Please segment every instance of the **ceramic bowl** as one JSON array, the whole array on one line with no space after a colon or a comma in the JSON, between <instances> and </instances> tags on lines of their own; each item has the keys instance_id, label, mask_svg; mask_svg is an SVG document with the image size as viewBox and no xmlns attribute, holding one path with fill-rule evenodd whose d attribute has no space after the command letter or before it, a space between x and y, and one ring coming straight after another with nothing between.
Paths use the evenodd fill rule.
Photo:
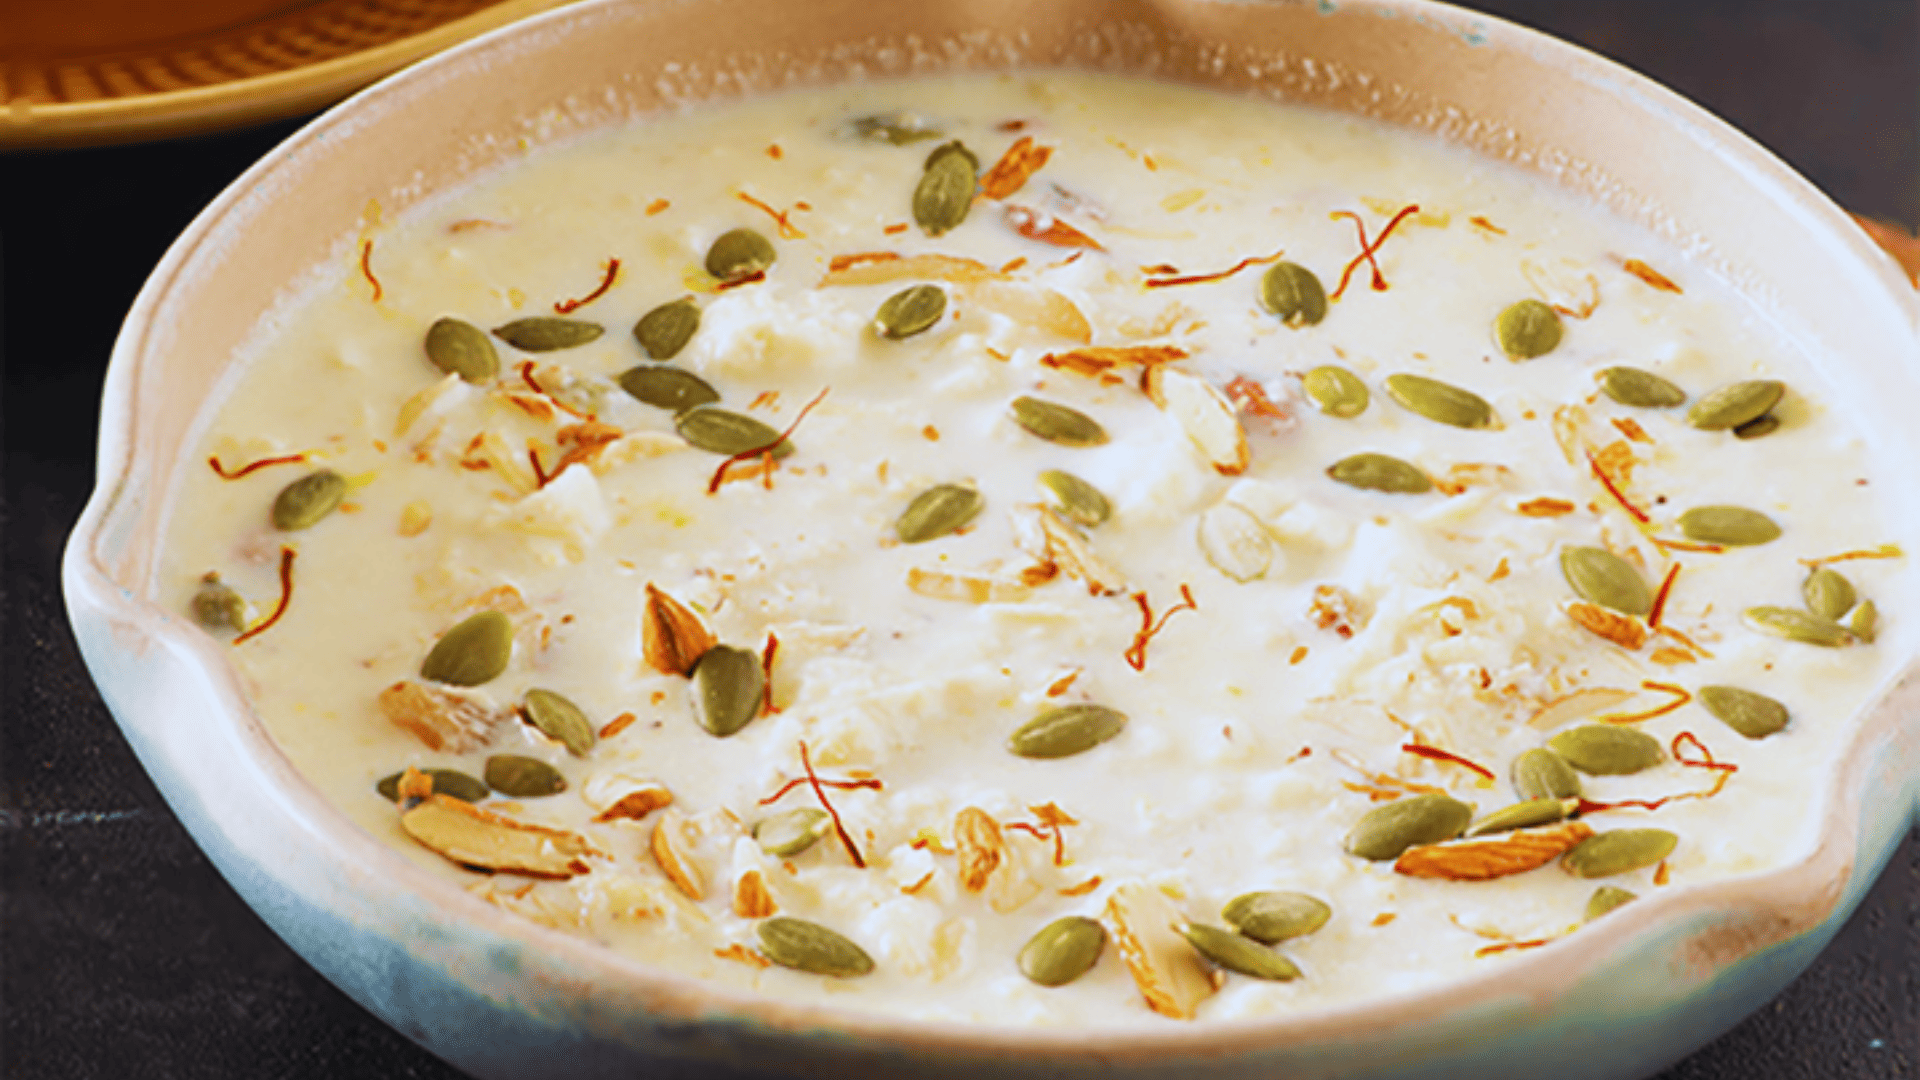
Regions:
<instances>
[{"instance_id":1,"label":"ceramic bowl","mask_svg":"<svg viewBox=\"0 0 1920 1080\"><path fill-rule=\"evenodd\" d=\"M1405 0L1239 3L1204 0L958 0L932 5L833 0L606 0L562 9L473 41L371 88L309 125L237 180L178 239L140 294L114 350L105 394L96 491L65 553L64 584L78 641L110 708L175 811L238 892L307 960L355 999L429 1050L481 1077L629 1076L664 1057L823 1075L1337 1077L1633 1077L1654 1071L1723 1032L1803 970L1859 901L1913 817L1920 760L1920 685L1910 673L1881 689L1831 773L1807 776L1821 828L1808 857L1771 873L1661 891L1560 942L1440 989L1296 1017L1077 1033L914 1022L756 998L636 963L498 910L414 866L333 810L276 748L249 707L221 644L155 603L153 575L174 479L203 405L254 325L305 271L345 257L370 199L392 212L534 146L683 102L801 84L942 70L1066 65L1129 72L1346 110L1430 133L1532 170L1678 242L1772 313L1783 333L1829 363L1827 374L1882 454L1920 461L1920 302L1889 260L1824 196L1752 142L1673 94L1592 54L1460 9ZM1886 490L1889 517L1909 551L1920 551L1920 492ZM1914 653L1920 633L1896 625L1887 647Z\"/></svg>"}]
</instances>

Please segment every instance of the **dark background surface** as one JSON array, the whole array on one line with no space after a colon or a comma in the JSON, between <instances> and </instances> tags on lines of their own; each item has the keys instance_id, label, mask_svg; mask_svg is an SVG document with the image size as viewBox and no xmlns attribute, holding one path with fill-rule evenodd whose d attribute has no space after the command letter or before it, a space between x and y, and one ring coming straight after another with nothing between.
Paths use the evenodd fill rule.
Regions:
<instances>
[{"instance_id":1,"label":"dark background surface","mask_svg":"<svg viewBox=\"0 0 1920 1080\"><path fill-rule=\"evenodd\" d=\"M455 1074L347 1000L283 946L218 877L153 789L91 686L67 629L57 583L60 548L90 489L99 390L110 343L137 289L173 237L230 180L298 126L284 123L243 132L147 146L0 157L0 363L4 363L0 666L0 1075L11 1077L449 1078ZM1914 0L1653 2L1649 0L1505 0L1478 6L1591 47L1681 91L1763 142L1850 209L1914 226L1920 218L1920 11ZM1911 835L1862 907L1812 970L1751 1019L1663 1075L1663 1080L1887 1080L1920 1077L1920 835Z\"/></svg>"}]
</instances>

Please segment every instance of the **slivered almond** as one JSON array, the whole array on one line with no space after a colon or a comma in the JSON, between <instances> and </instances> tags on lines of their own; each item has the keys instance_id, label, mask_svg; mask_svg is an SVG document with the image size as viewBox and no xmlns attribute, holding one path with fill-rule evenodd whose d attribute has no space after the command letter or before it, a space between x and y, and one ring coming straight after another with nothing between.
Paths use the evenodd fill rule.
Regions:
<instances>
[{"instance_id":1,"label":"slivered almond","mask_svg":"<svg viewBox=\"0 0 1920 1080\"><path fill-rule=\"evenodd\" d=\"M642 624L643 654L648 665L661 674L688 675L697 661L716 644L717 639L695 614L677 600L648 582Z\"/></svg>"},{"instance_id":2,"label":"slivered almond","mask_svg":"<svg viewBox=\"0 0 1920 1080\"><path fill-rule=\"evenodd\" d=\"M1645 644L1649 634L1647 627L1638 620L1584 601L1571 601L1566 606L1567 614L1578 624L1592 633L1630 650L1637 650Z\"/></svg>"},{"instance_id":3,"label":"slivered almond","mask_svg":"<svg viewBox=\"0 0 1920 1080\"><path fill-rule=\"evenodd\" d=\"M1123 884L1112 893L1105 908L1105 919L1120 955L1150 1010L1175 1019L1192 1019L1199 1004L1216 991L1214 980L1199 955L1174 928L1184 920L1169 898L1157 890L1138 882Z\"/></svg>"},{"instance_id":4,"label":"slivered almond","mask_svg":"<svg viewBox=\"0 0 1920 1080\"><path fill-rule=\"evenodd\" d=\"M978 575L944 572L912 567L907 572L907 586L914 593L934 599L980 604L992 602L1017 602L1027 599L1032 593L1027 584Z\"/></svg>"},{"instance_id":5,"label":"slivered almond","mask_svg":"<svg viewBox=\"0 0 1920 1080\"><path fill-rule=\"evenodd\" d=\"M594 823L606 823L618 820L642 821L648 814L673 804L672 792L659 783L648 783L636 787L615 799L593 818Z\"/></svg>"},{"instance_id":6,"label":"slivered almond","mask_svg":"<svg viewBox=\"0 0 1920 1080\"><path fill-rule=\"evenodd\" d=\"M430 749L452 753L462 753L488 745L499 725L510 715L509 711L496 708L482 696L448 687L432 686L411 680L401 680L379 694L378 705L391 722L413 734Z\"/></svg>"},{"instance_id":7,"label":"slivered almond","mask_svg":"<svg viewBox=\"0 0 1920 1080\"><path fill-rule=\"evenodd\" d=\"M732 903L734 914L740 918L751 919L765 918L774 914L779 910L766 885L763 875L756 869L747 869L735 880Z\"/></svg>"},{"instance_id":8,"label":"slivered almond","mask_svg":"<svg viewBox=\"0 0 1920 1080\"><path fill-rule=\"evenodd\" d=\"M1250 461L1249 444L1235 408L1226 396L1203 378L1158 364L1147 370L1145 384L1147 394L1161 410L1172 416L1185 432L1194 446L1216 471L1224 475L1237 475L1245 471Z\"/></svg>"},{"instance_id":9,"label":"slivered almond","mask_svg":"<svg viewBox=\"0 0 1920 1080\"><path fill-rule=\"evenodd\" d=\"M1006 843L999 824L984 811L976 807L966 807L956 815L954 827L955 844L958 855L959 878L963 888L970 892L980 892L985 889L995 869L999 867L1007 853Z\"/></svg>"},{"instance_id":10,"label":"slivered almond","mask_svg":"<svg viewBox=\"0 0 1920 1080\"><path fill-rule=\"evenodd\" d=\"M1048 560L1072 577L1079 579L1086 585L1090 594L1097 596L1117 594L1125 589L1124 577L1093 554L1089 543L1079 530L1050 507L1039 507L1038 521L1043 537Z\"/></svg>"},{"instance_id":11,"label":"slivered almond","mask_svg":"<svg viewBox=\"0 0 1920 1080\"><path fill-rule=\"evenodd\" d=\"M1545 703L1528 721L1528 725L1537 729L1550 729L1618 705L1634 696L1634 691L1604 687L1588 687L1573 691Z\"/></svg>"},{"instance_id":12,"label":"slivered almond","mask_svg":"<svg viewBox=\"0 0 1920 1080\"><path fill-rule=\"evenodd\" d=\"M584 857L599 854L583 837L568 831L525 823L491 812L443 794L432 794L400 816L401 828L418 842L460 865L489 872L511 872L533 877L563 879L590 872Z\"/></svg>"},{"instance_id":13,"label":"slivered almond","mask_svg":"<svg viewBox=\"0 0 1920 1080\"><path fill-rule=\"evenodd\" d=\"M663 810L651 836L650 851L659 867L681 892L696 902L704 899L705 891L704 875L692 854L693 841L689 835L690 823L678 810L669 807Z\"/></svg>"},{"instance_id":14,"label":"slivered almond","mask_svg":"<svg viewBox=\"0 0 1920 1080\"><path fill-rule=\"evenodd\" d=\"M1067 297L1054 290L1025 283L989 281L961 288L963 298L982 308L999 314L1034 329L1038 329L1075 342L1085 343L1091 339L1092 328L1085 316Z\"/></svg>"},{"instance_id":15,"label":"slivered almond","mask_svg":"<svg viewBox=\"0 0 1920 1080\"><path fill-rule=\"evenodd\" d=\"M1593 829L1583 822L1575 821L1544 829L1521 830L1488 840L1471 840L1419 846L1408 849L1395 862L1394 871L1408 876L1463 881L1488 880L1533 870L1548 863L1593 834Z\"/></svg>"}]
</instances>

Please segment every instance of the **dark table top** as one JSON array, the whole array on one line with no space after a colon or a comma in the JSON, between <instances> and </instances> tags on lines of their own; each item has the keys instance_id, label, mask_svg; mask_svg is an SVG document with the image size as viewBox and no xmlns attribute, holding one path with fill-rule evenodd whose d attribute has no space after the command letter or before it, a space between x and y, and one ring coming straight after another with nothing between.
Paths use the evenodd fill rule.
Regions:
<instances>
[{"instance_id":1,"label":"dark table top","mask_svg":"<svg viewBox=\"0 0 1920 1080\"><path fill-rule=\"evenodd\" d=\"M112 338L138 287L174 236L231 179L297 127L297 123L146 146L0 157L0 281L4 294L4 470L0 643L5 705L0 735L0 1075L11 1077L454 1077L453 1071L374 1019L314 973L254 916L201 855L141 770L88 679L67 627L57 582L60 549L90 489L99 387ZM1912 0L1501 0L1478 5L1591 47L1678 89L1765 143L1850 209L1912 225L1920 219L1920 6ZM1663 1080L1887 1080L1920 1076L1920 834L1910 835L1876 888L1812 969L1760 1012L1663 1075Z\"/></svg>"}]
</instances>

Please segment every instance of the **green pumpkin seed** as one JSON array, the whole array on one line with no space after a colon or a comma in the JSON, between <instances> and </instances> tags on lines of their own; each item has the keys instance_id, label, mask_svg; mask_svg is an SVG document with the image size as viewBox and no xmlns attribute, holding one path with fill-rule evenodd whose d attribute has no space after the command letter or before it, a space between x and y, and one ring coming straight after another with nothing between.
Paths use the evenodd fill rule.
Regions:
<instances>
[{"instance_id":1,"label":"green pumpkin seed","mask_svg":"<svg viewBox=\"0 0 1920 1080\"><path fill-rule=\"evenodd\" d=\"M717 403L720 399L719 393L701 377L683 368L667 363L643 363L627 370L617 377L619 384L629 395L646 404L680 413L697 406Z\"/></svg>"},{"instance_id":2,"label":"green pumpkin seed","mask_svg":"<svg viewBox=\"0 0 1920 1080\"><path fill-rule=\"evenodd\" d=\"M977 188L977 165L959 143L950 143L935 151L912 197L912 211L915 221L931 236L938 236L960 225L966 217Z\"/></svg>"},{"instance_id":3,"label":"green pumpkin seed","mask_svg":"<svg viewBox=\"0 0 1920 1080\"><path fill-rule=\"evenodd\" d=\"M947 305L946 293L936 285L922 284L899 291L886 299L878 309L873 324L875 332L880 336L892 340L899 340L914 336L931 328L942 318Z\"/></svg>"},{"instance_id":4,"label":"green pumpkin seed","mask_svg":"<svg viewBox=\"0 0 1920 1080\"><path fill-rule=\"evenodd\" d=\"M1111 503L1099 490L1086 481L1072 474L1059 470L1046 470L1039 474L1038 481L1044 495L1064 516L1077 523L1089 527L1100 525L1111 516Z\"/></svg>"},{"instance_id":5,"label":"green pumpkin seed","mask_svg":"<svg viewBox=\"0 0 1920 1080\"><path fill-rule=\"evenodd\" d=\"M1423 376L1402 373L1389 376L1384 383L1390 397L1409 410L1434 421L1466 429L1486 428L1492 423L1493 415L1491 407L1484 399L1467 390Z\"/></svg>"},{"instance_id":6,"label":"green pumpkin seed","mask_svg":"<svg viewBox=\"0 0 1920 1080\"><path fill-rule=\"evenodd\" d=\"M470 803L482 801L491 793L488 786L482 781L457 770L440 768L422 770L431 780L433 793L446 795ZM399 785L405 771L394 773L376 782L376 791L391 802L399 803Z\"/></svg>"},{"instance_id":7,"label":"green pumpkin seed","mask_svg":"<svg viewBox=\"0 0 1920 1080\"><path fill-rule=\"evenodd\" d=\"M1695 507L1680 515L1677 522L1683 534L1690 540L1727 546L1749 546L1767 543L1781 536L1781 529L1773 520L1759 512L1732 506Z\"/></svg>"},{"instance_id":8,"label":"green pumpkin seed","mask_svg":"<svg viewBox=\"0 0 1920 1080\"><path fill-rule=\"evenodd\" d=\"M973 484L950 484L937 485L922 492L913 499L896 521L896 532L901 542L912 544L930 541L954 533L976 518L985 505L985 501Z\"/></svg>"},{"instance_id":9,"label":"green pumpkin seed","mask_svg":"<svg viewBox=\"0 0 1920 1080\"><path fill-rule=\"evenodd\" d=\"M1582 599L1627 615L1644 616L1651 611L1652 595L1641 575L1627 562L1601 547L1569 547L1562 550L1561 566L1567 582Z\"/></svg>"},{"instance_id":10,"label":"green pumpkin seed","mask_svg":"<svg viewBox=\"0 0 1920 1080\"><path fill-rule=\"evenodd\" d=\"M1772 380L1750 380L1719 388L1696 402L1688 413L1687 420L1693 427L1703 430L1724 430L1736 428L1766 415L1784 397L1784 383Z\"/></svg>"},{"instance_id":11,"label":"green pumpkin seed","mask_svg":"<svg viewBox=\"0 0 1920 1080\"><path fill-rule=\"evenodd\" d=\"M596 743L596 734L593 726L583 711L561 694L542 689L529 689L523 699L522 710L524 717L544 734L564 744L573 755L585 757Z\"/></svg>"},{"instance_id":12,"label":"green pumpkin seed","mask_svg":"<svg viewBox=\"0 0 1920 1080\"><path fill-rule=\"evenodd\" d=\"M756 418L723 409L711 403L688 408L675 416L676 429L682 438L695 447L722 455L730 456L770 450L777 460L794 453L795 446L779 432Z\"/></svg>"},{"instance_id":13,"label":"green pumpkin seed","mask_svg":"<svg viewBox=\"0 0 1920 1080\"><path fill-rule=\"evenodd\" d=\"M1021 972L1031 981L1041 986L1056 987L1073 982L1092 968L1098 960L1106 940L1105 930L1097 920L1079 916L1066 916L1049 923L1029 939L1020 951L1017 960Z\"/></svg>"},{"instance_id":14,"label":"green pumpkin seed","mask_svg":"<svg viewBox=\"0 0 1920 1080\"><path fill-rule=\"evenodd\" d=\"M432 363L444 373L456 374L467 382L477 384L493 380L498 374L499 364L497 351L485 332L473 325L453 317L442 317L431 325L425 339L425 352Z\"/></svg>"},{"instance_id":15,"label":"green pumpkin seed","mask_svg":"<svg viewBox=\"0 0 1920 1080\"><path fill-rule=\"evenodd\" d=\"M1496 318L1495 333L1498 344L1508 358L1515 361L1536 358L1552 351L1562 340L1563 328L1559 315L1552 307L1537 299L1525 299L1509 306Z\"/></svg>"},{"instance_id":16,"label":"green pumpkin seed","mask_svg":"<svg viewBox=\"0 0 1920 1080\"><path fill-rule=\"evenodd\" d=\"M1178 928L1197 952L1213 963L1226 970L1251 977L1275 981L1288 981L1300 977L1300 971L1290 960L1266 947L1229 930L1204 924L1187 923Z\"/></svg>"},{"instance_id":17,"label":"green pumpkin seed","mask_svg":"<svg viewBox=\"0 0 1920 1080\"><path fill-rule=\"evenodd\" d=\"M1584 915L1584 920L1590 922L1637 898L1636 893L1609 884L1597 888L1588 901Z\"/></svg>"},{"instance_id":18,"label":"green pumpkin seed","mask_svg":"<svg viewBox=\"0 0 1920 1080\"><path fill-rule=\"evenodd\" d=\"M1810 612L1823 618L1838 621L1856 605L1857 594L1851 582L1843 575L1827 567L1821 567L1814 570L1803 583L1803 597Z\"/></svg>"},{"instance_id":19,"label":"green pumpkin seed","mask_svg":"<svg viewBox=\"0 0 1920 1080\"><path fill-rule=\"evenodd\" d=\"M787 858L800 854L832 831L832 818L825 810L807 807L778 814L758 822L753 829L753 837L767 854L780 858Z\"/></svg>"},{"instance_id":20,"label":"green pumpkin seed","mask_svg":"<svg viewBox=\"0 0 1920 1080\"><path fill-rule=\"evenodd\" d=\"M513 644L513 627L509 617L499 612L490 610L473 615L450 629L439 639L423 661L420 671L422 678L455 686L475 686L488 682L504 671L511 656Z\"/></svg>"},{"instance_id":21,"label":"green pumpkin seed","mask_svg":"<svg viewBox=\"0 0 1920 1080\"><path fill-rule=\"evenodd\" d=\"M1045 709L1013 733L1008 744L1012 753L1025 758L1054 759L1080 754L1118 735L1126 725L1127 717L1119 711L1098 704L1081 703Z\"/></svg>"},{"instance_id":22,"label":"green pumpkin seed","mask_svg":"<svg viewBox=\"0 0 1920 1080\"><path fill-rule=\"evenodd\" d=\"M348 490L348 484L344 477L330 469L321 469L290 483L279 492L272 507L271 518L275 527L284 531L297 531L311 527L331 513L341 504Z\"/></svg>"},{"instance_id":23,"label":"green pumpkin seed","mask_svg":"<svg viewBox=\"0 0 1920 1080\"><path fill-rule=\"evenodd\" d=\"M650 358L657 361L670 360L683 349L699 327L701 315L698 305L690 298L682 298L659 305L642 316L633 327L633 335Z\"/></svg>"},{"instance_id":24,"label":"green pumpkin seed","mask_svg":"<svg viewBox=\"0 0 1920 1080\"><path fill-rule=\"evenodd\" d=\"M1655 865L1670 855L1677 845L1677 835L1664 830L1651 828L1636 828L1597 833L1574 847L1563 858L1562 865L1577 876L1585 878L1605 877Z\"/></svg>"},{"instance_id":25,"label":"green pumpkin seed","mask_svg":"<svg viewBox=\"0 0 1920 1080\"><path fill-rule=\"evenodd\" d=\"M1443 842L1461 836L1471 820L1473 809L1470 805L1440 793L1427 793L1398 799L1375 808L1360 818L1346 838L1346 850L1353 855L1372 861L1388 861L1396 859L1410 847Z\"/></svg>"},{"instance_id":26,"label":"green pumpkin seed","mask_svg":"<svg viewBox=\"0 0 1920 1080\"><path fill-rule=\"evenodd\" d=\"M1777 430L1780 425L1779 419L1772 414L1767 414L1738 426L1732 430L1736 439L1749 440L1763 437Z\"/></svg>"},{"instance_id":27,"label":"green pumpkin seed","mask_svg":"<svg viewBox=\"0 0 1920 1080\"><path fill-rule=\"evenodd\" d=\"M1564 820L1569 812L1569 800L1548 797L1532 799L1495 811L1471 827L1466 835L1473 837L1551 824Z\"/></svg>"},{"instance_id":28,"label":"green pumpkin seed","mask_svg":"<svg viewBox=\"0 0 1920 1080\"><path fill-rule=\"evenodd\" d=\"M1685 403L1686 394L1680 387L1660 376L1644 370L1625 366L1617 366L1602 370L1597 376L1602 392L1616 402L1628 406L1646 408L1669 408Z\"/></svg>"},{"instance_id":29,"label":"green pumpkin seed","mask_svg":"<svg viewBox=\"0 0 1920 1080\"><path fill-rule=\"evenodd\" d=\"M1788 709L1776 700L1755 692L1729 686L1703 686L1698 693L1699 702L1708 712L1748 739L1759 739L1782 730L1789 721Z\"/></svg>"},{"instance_id":30,"label":"green pumpkin seed","mask_svg":"<svg viewBox=\"0 0 1920 1080\"><path fill-rule=\"evenodd\" d=\"M710 275L723 282L736 282L765 271L775 262L777 254L772 242L752 229L737 228L724 233L715 239L705 257L704 266Z\"/></svg>"},{"instance_id":31,"label":"green pumpkin seed","mask_svg":"<svg viewBox=\"0 0 1920 1080\"><path fill-rule=\"evenodd\" d=\"M1566 759L1546 748L1536 748L1524 752L1516 758L1510 770L1510 781L1517 794L1524 800L1579 798L1581 794L1581 785L1576 772Z\"/></svg>"},{"instance_id":32,"label":"green pumpkin seed","mask_svg":"<svg viewBox=\"0 0 1920 1080\"><path fill-rule=\"evenodd\" d=\"M717 643L701 655L690 673L696 721L710 734L722 738L736 734L759 714L766 692L765 672L758 655L753 651Z\"/></svg>"},{"instance_id":33,"label":"green pumpkin seed","mask_svg":"<svg viewBox=\"0 0 1920 1080\"><path fill-rule=\"evenodd\" d=\"M1283 324L1296 328L1320 323L1326 315L1328 302L1322 283L1312 271L1296 263L1283 261L1272 266L1262 278L1259 301L1264 310L1279 317Z\"/></svg>"},{"instance_id":34,"label":"green pumpkin seed","mask_svg":"<svg viewBox=\"0 0 1920 1080\"><path fill-rule=\"evenodd\" d=\"M1109 437L1100 424L1089 416L1069 407L1029 396L1022 396L1013 401L1011 407L1014 419L1029 432L1045 440L1070 447L1087 447L1105 444Z\"/></svg>"},{"instance_id":35,"label":"green pumpkin seed","mask_svg":"<svg viewBox=\"0 0 1920 1080\"><path fill-rule=\"evenodd\" d=\"M1607 724L1590 724L1567 730L1549 739L1549 748L1577 770L1592 775L1629 775L1658 764L1664 759L1659 739L1636 730Z\"/></svg>"},{"instance_id":36,"label":"green pumpkin seed","mask_svg":"<svg viewBox=\"0 0 1920 1080\"><path fill-rule=\"evenodd\" d=\"M1370 402L1370 394L1364 382L1349 371L1336 365L1322 365L1307 372L1303 378L1303 390L1323 413L1340 418L1353 418L1363 413Z\"/></svg>"},{"instance_id":37,"label":"green pumpkin seed","mask_svg":"<svg viewBox=\"0 0 1920 1080\"><path fill-rule=\"evenodd\" d=\"M533 798L549 796L565 791L568 785L564 776L559 770L539 759L520 755L498 754L489 757L485 764L484 776L487 786L499 793L514 798Z\"/></svg>"},{"instance_id":38,"label":"green pumpkin seed","mask_svg":"<svg viewBox=\"0 0 1920 1080\"><path fill-rule=\"evenodd\" d=\"M762 953L770 960L782 966L818 975L844 978L868 974L873 970L874 962L860 947L847 938L823 926L797 918L777 916L759 923L757 930Z\"/></svg>"},{"instance_id":39,"label":"green pumpkin seed","mask_svg":"<svg viewBox=\"0 0 1920 1080\"><path fill-rule=\"evenodd\" d=\"M1794 609L1771 606L1756 606L1745 611L1745 620L1749 626L1764 633L1796 642L1825 647L1837 647L1851 644L1853 637L1846 628L1834 621Z\"/></svg>"},{"instance_id":40,"label":"green pumpkin seed","mask_svg":"<svg viewBox=\"0 0 1920 1080\"><path fill-rule=\"evenodd\" d=\"M222 582L217 573L209 572L202 580L190 603L190 610L196 622L208 630L230 629L236 632L245 631L247 622L247 604L237 591Z\"/></svg>"},{"instance_id":41,"label":"green pumpkin seed","mask_svg":"<svg viewBox=\"0 0 1920 1080\"><path fill-rule=\"evenodd\" d=\"M1877 629L1877 608L1872 600L1864 600L1857 605L1848 624L1848 628L1855 638L1862 642L1870 644L1874 642Z\"/></svg>"},{"instance_id":42,"label":"green pumpkin seed","mask_svg":"<svg viewBox=\"0 0 1920 1080\"><path fill-rule=\"evenodd\" d=\"M1347 457L1329 467L1326 474L1333 480L1357 488L1387 493L1418 494L1430 491L1432 487L1431 479L1421 470L1402 460L1378 453L1365 452Z\"/></svg>"},{"instance_id":43,"label":"green pumpkin seed","mask_svg":"<svg viewBox=\"0 0 1920 1080\"><path fill-rule=\"evenodd\" d=\"M577 347L591 342L602 336L604 329L601 325L589 321L550 316L536 316L515 320L495 328L493 333L516 348L528 352L545 352Z\"/></svg>"},{"instance_id":44,"label":"green pumpkin seed","mask_svg":"<svg viewBox=\"0 0 1920 1080\"><path fill-rule=\"evenodd\" d=\"M1244 894L1229 901L1222 911L1222 918L1242 935L1266 945L1312 933L1320 928L1331 918L1331 908L1321 900L1303 893L1284 891L1259 891Z\"/></svg>"},{"instance_id":45,"label":"green pumpkin seed","mask_svg":"<svg viewBox=\"0 0 1920 1080\"><path fill-rule=\"evenodd\" d=\"M941 131L925 126L919 118L908 116L902 113L858 117L849 121L847 127L851 135L864 140L887 143L897 146L907 145L915 142L939 137Z\"/></svg>"}]
</instances>

